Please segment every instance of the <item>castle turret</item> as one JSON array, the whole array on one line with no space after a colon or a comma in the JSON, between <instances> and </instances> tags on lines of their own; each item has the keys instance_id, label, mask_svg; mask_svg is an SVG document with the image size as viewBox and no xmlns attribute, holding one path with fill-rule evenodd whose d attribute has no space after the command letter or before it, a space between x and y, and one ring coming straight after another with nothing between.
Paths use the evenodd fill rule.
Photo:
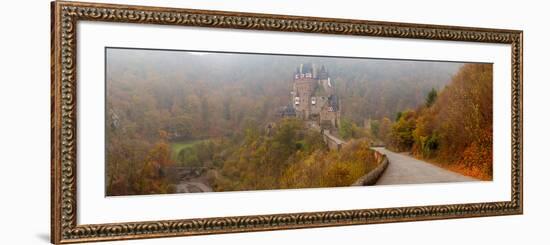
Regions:
<instances>
[{"instance_id":1,"label":"castle turret","mask_svg":"<svg viewBox=\"0 0 550 245\"><path fill-rule=\"evenodd\" d=\"M328 70L323 64L320 68L312 63L307 63L297 66L294 76L294 80L292 85L291 98L291 105L296 116L304 120L315 121L319 125L326 125L325 128L333 128L337 127L340 113L339 103L338 98L335 93L335 89L329 75ZM294 114L286 112L286 116Z\"/></svg>"},{"instance_id":2,"label":"castle turret","mask_svg":"<svg viewBox=\"0 0 550 245\"><path fill-rule=\"evenodd\" d=\"M324 67L326 66L322 65L318 75L318 77L320 80L324 80L328 79L328 70Z\"/></svg>"}]
</instances>

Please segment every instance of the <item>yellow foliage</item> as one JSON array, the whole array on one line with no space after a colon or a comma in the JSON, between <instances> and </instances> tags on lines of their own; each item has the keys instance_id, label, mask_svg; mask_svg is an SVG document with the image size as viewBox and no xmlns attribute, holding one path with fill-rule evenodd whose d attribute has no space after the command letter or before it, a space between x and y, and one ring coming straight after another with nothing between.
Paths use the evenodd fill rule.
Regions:
<instances>
[{"instance_id":1,"label":"yellow foliage","mask_svg":"<svg viewBox=\"0 0 550 245\"><path fill-rule=\"evenodd\" d=\"M411 150L415 156L434 160L442 166L467 175L486 180L492 179L492 127L493 123L492 92L492 64L465 64L453 78L450 84L443 89L430 104L419 107L416 112L416 117L412 120L406 120L402 117L394 124L391 141L402 150ZM412 128L412 135L408 134ZM412 138L412 145L404 144L411 143Z\"/></svg>"},{"instance_id":2,"label":"yellow foliage","mask_svg":"<svg viewBox=\"0 0 550 245\"><path fill-rule=\"evenodd\" d=\"M349 186L362 176L366 174L377 166L373 153L367 140L363 139L361 140L352 140L339 151L317 151L305 159L301 161L293 163L286 170L281 180L284 188L304 188Z\"/></svg>"}]
</instances>

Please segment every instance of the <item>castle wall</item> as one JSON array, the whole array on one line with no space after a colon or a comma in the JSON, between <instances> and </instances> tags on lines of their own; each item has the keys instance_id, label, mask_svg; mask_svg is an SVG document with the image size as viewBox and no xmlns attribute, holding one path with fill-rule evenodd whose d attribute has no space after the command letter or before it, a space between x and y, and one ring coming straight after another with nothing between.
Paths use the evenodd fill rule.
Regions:
<instances>
[{"instance_id":1,"label":"castle wall","mask_svg":"<svg viewBox=\"0 0 550 245\"><path fill-rule=\"evenodd\" d=\"M315 96L315 98L316 102L314 106L312 103L311 108L311 114L315 114L315 115L319 116L322 110L323 106L325 106L327 102L327 97L325 96Z\"/></svg>"},{"instance_id":2,"label":"castle wall","mask_svg":"<svg viewBox=\"0 0 550 245\"><path fill-rule=\"evenodd\" d=\"M327 95L330 94L334 93L334 88L330 86L329 85L328 79L321 79L320 82L320 84L323 88Z\"/></svg>"},{"instance_id":3,"label":"castle wall","mask_svg":"<svg viewBox=\"0 0 550 245\"><path fill-rule=\"evenodd\" d=\"M346 143L346 142L342 140L331 134L329 130L324 130L322 131L323 139L329 148L329 149L334 150L340 150Z\"/></svg>"},{"instance_id":4,"label":"castle wall","mask_svg":"<svg viewBox=\"0 0 550 245\"><path fill-rule=\"evenodd\" d=\"M337 127L338 121L337 123L338 117L338 112L333 111L329 111L326 109L324 110L322 110L320 114L320 121L322 125L323 125L327 124L325 122L329 121L331 126L333 127Z\"/></svg>"},{"instance_id":5,"label":"castle wall","mask_svg":"<svg viewBox=\"0 0 550 245\"><path fill-rule=\"evenodd\" d=\"M333 96L335 91L333 84L329 86L330 80L327 70L323 67L319 68L314 64L302 64L295 70L294 79L292 95L293 95L292 102L297 117L306 120L314 120L325 128L330 129L337 127L339 119L338 104L330 101L329 97ZM314 104L312 99L316 102Z\"/></svg>"},{"instance_id":6,"label":"castle wall","mask_svg":"<svg viewBox=\"0 0 550 245\"><path fill-rule=\"evenodd\" d=\"M296 91L295 96L299 96L299 105L294 105L297 112L298 116L304 119L308 119L311 113L311 96L315 88L316 82L314 79L300 79L295 81L295 85Z\"/></svg>"}]
</instances>

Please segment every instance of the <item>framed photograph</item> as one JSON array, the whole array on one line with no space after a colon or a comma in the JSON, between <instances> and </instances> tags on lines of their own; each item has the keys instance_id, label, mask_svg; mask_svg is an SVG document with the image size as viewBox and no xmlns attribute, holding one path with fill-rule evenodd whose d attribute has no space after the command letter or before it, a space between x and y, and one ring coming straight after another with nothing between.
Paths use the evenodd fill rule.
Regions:
<instances>
[{"instance_id":1,"label":"framed photograph","mask_svg":"<svg viewBox=\"0 0 550 245\"><path fill-rule=\"evenodd\" d=\"M51 243L67 243L366 224L519 214L523 212L522 179L522 31L310 17L57 1L52 3L51 78L51 181Z\"/></svg>"}]
</instances>

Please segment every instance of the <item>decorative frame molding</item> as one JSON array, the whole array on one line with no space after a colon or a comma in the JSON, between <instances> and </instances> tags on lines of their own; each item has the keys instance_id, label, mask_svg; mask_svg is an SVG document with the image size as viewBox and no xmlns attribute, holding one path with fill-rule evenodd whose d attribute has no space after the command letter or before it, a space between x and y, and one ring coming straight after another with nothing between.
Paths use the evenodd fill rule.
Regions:
<instances>
[{"instance_id":1,"label":"decorative frame molding","mask_svg":"<svg viewBox=\"0 0 550 245\"><path fill-rule=\"evenodd\" d=\"M523 214L523 90L523 31L417 24L294 16L168 8L90 3L57 1L51 3L51 165L51 243L65 243L148 238L241 232L382 223L519 214ZM83 225L77 225L77 164L76 160L77 144L77 96L76 92L77 80L77 21L125 22L130 23L205 27L330 34L459 41L511 44L512 122L511 201L497 202L369 209L229 217Z\"/></svg>"}]
</instances>

